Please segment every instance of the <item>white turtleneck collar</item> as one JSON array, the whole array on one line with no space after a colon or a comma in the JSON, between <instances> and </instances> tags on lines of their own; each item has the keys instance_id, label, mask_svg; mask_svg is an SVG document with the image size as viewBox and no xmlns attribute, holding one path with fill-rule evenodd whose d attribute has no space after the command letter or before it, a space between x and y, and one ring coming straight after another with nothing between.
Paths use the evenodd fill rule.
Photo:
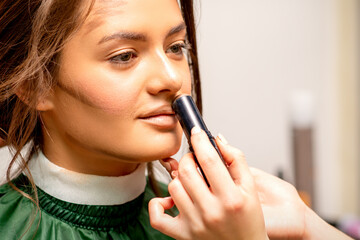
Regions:
<instances>
[{"instance_id":1,"label":"white turtleneck collar","mask_svg":"<svg viewBox=\"0 0 360 240\"><path fill-rule=\"evenodd\" d=\"M54 197L64 201L78 204L97 205L115 205L125 203L134 199L144 192L146 184L145 168L146 164L140 164L134 172L128 175L117 177L90 175L71 171L58 166L54 164L45 157L41 151L30 160L28 166L36 185L45 192Z\"/></svg>"}]
</instances>

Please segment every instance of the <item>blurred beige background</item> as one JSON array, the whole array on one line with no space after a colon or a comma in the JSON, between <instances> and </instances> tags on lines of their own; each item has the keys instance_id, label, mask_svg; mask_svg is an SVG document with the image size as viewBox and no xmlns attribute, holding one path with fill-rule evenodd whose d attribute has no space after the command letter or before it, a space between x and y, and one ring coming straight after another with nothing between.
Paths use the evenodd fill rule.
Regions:
<instances>
[{"instance_id":1,"label":"blurred beige background","mask_svg":"<svg viewBox=\"0 0 360 240\"><path fill-rule=\"evenodd\" d=\"M294 172L292 158L292 140L291 129L294 121L291 100L301 92L310 97L312 111L307 114L313 128L315 205L317 213L328 219L337 219L346 214L360 214L360 157L359 153L360 143L359 115L360 105L359 55L360 1L356 0L228 0L221 1L207 0L197 4L199 45L204 104L204 117L213 134L220 132L234 145L240 148L245 154L250 165L274 174L281 168L287 181L294 182Z\"/></svg>"}]
</instances>

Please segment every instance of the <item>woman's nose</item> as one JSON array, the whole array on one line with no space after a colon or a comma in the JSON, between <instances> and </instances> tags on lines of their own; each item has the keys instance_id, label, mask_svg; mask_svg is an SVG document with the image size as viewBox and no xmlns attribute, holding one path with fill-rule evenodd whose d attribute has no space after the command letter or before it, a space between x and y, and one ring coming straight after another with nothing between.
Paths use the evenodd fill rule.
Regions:
<instances>
[{"instance_id":1,"label":"woman's nose","mask_svg":"<svg viewBox=\"0 0 360 240\"><path fill-rule=\"evenodd\" d=\"M151 74L149 77L147 85L147 90L150 94L155 95L162 93L169 93L174 94L182 88L183 82L181 71L185 71L184 65L181 61L176 61L169 59L165 53L157 53L156 57L152 58L150 66L151 70L150 69Z\"/></svg>"}]
</instances>

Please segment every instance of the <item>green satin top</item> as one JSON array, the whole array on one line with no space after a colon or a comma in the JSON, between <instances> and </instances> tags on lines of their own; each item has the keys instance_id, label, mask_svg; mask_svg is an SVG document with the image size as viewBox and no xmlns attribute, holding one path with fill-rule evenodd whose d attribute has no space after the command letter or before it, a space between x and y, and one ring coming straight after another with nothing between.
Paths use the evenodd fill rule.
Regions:
<instances>
[{"instance_id":1,"label":"green satin top","mask_svg":"<svg viewBox=\"0 0 360 240\"><path fill-rule=\"evenodd\" d=\"M136 239L153 239L159 240L172 238L164 235L151 227L149 220L148 207L148 203L155 195L148 183L143 194L132 200L120 205L85 205L72 203L60 200L50 195L38 188L40 211L36 213L36 205L30 200L11 188L9 184L0 186L0 239L10 240L15 239L42 239L47 240L56 239L60 240L93 239L117 239L121 240ZM31 194L32 189L26 176L22 175L12 181L16 186L27 193ZM166 192L166 186L159 183L163 191Z\"/></svg>"}]
</instances>

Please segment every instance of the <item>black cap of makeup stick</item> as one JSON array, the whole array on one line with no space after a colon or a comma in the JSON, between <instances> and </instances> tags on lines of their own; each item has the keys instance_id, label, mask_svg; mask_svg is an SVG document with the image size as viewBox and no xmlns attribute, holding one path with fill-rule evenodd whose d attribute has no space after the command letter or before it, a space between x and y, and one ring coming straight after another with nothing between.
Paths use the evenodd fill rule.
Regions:
<instances>
[{"instance_id":1,"label":"black cap of makeup stick","mask_svg":"<svg viewBox=\"0 0 360 240\"><path fill-rule=\"evenodd\" d=\"M194 126L197 126L206 132L209 137L212 137L211 133L210 133L205 124L198 109L195 104L191 96L187 95L180 95L173 101L172 106L173 109L181 125L188 140L189 140L191 135L191 131Z\"/></svg>"}]
</instances>

